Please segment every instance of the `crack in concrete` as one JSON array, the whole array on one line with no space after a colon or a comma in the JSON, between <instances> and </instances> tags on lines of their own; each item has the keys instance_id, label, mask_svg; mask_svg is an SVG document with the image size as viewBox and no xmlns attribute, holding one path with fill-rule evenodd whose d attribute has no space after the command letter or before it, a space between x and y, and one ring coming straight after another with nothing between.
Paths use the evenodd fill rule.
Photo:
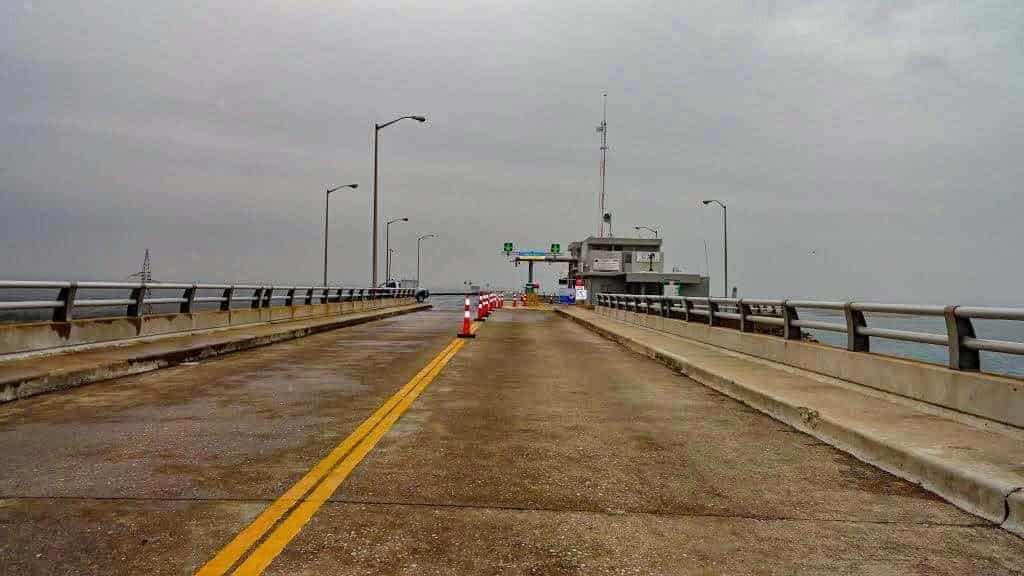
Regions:
<instances>
[{"instance_id":1,"label":"crack in concrete","mask_svg":"<svg viewBox=\"0 0 1024 576\"><path fill-rule=\"evenodd\" d=\"M330 499L324 504L345 505L398 506L432 508L441 508L560 513L579 513L612 516L622 516L633 515L688 518L715 518L772 521L813 522L878 525L898 525L972 528L977 527L1000 529L997 525L985 521L973 523L955 523L920 521L882 520L857 520L811 517L758 515L719 513L662 512L639 510L610 511L606 509L590 508L564 508L446 503L413 502L336 499Z\"/></svg>"},{"instance_id":2,"label":"crack in concrete","mask_svg":"<svg viewBox=\"0 0 1024 576\"><path fill-rule=\"evenodd\" d=\"M999 526L988 522L966 523L956 523L920 521L845 519L814 517L712 513L665 512L638 510L611 510L596 508L562 508L489 504L441 503L376 500L330 499L324 505L356 505L431 508L558 513L576 513L609 516L652 516L676 518L711 518L797 522L817 522L847 524L923 526L965 528L999 528ZM21 500L89 501L110 502L188 502L253 504L275 502L277 498L186 497L106 496L10 496L0 495L0 501ZM1024 489L1020 487L1010 493Z\"/></svg>"}]
</instances>

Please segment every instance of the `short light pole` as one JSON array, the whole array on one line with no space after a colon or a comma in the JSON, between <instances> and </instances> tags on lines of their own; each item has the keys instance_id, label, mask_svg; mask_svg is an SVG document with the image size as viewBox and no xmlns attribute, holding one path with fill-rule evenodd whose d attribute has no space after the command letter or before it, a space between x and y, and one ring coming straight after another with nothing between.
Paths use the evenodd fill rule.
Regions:
<instances>
[{"instance_id":1,"label":"short light pole","mask_svg":"<svg viewBox=\"0 0 1024 576\"><path fill-rule=\"evenodd\" d=\"M724 203L716 199L707 199L702 201L702 204L706 206L712 203L718 204L722 208L723 214L723 275L724 279L723 296L727 297L729 296L728 273L728 255L727 232L727 208Z\"/></svg>"},{"instance_id":2,"label":"short light pole","mask_svg":"<svg viewBox=\"0 0 1024 576\"><path fill-rule=\"evenodd\" d=\"M387 260L388 268L390 267L390 263L394 255L398 253L398 250L395 248L387 248ZM392 281L388 277L385 281L386 286Z\"/></svg>"},{"instance_id":3,"label":"short light pole","mask_svg":"<svg viewBox=\"0 0 1024 576\"><path fill-rule=\"evenodd\" d=\"M339 186L332 188L326 188L325 199L325 218L324 241L324 254L323 277L323 286L327 287L328 254L328 234L329 228L328 224L329 220L329 200L330 194L343 188L349 188L354 189L358 188L358 184L348 184L346 185Z\"/></svg>"},{"instance_id":4,"label":"short light pole","mask_svg":"<svg viewBox=\"0 0 1024 576\"><path fill-rule=\"evenodd\" d=\"M645 230L649 231L654 234L654 238L659 238L659 233L657 229L652 227L644 226L635 226L634 228L637 232L639 237L639 230Z\"/></svg>"},{"instance_id":5,"label":"short light pole","mask_svg":"<svg viewBox=\"0 0 1024 576\"><path fill-rule=\"evenodd\" d=\"M381 124L376 122L374 126L373 181L372 224L372 254L371 259L372 263L371 286L377 286L378 272L378 208L379 204L378 199L378 163L379 131L402 120L407 119L415 120L420 123L426 122L426 116L403 116Z\"/></svg>"},{"instance_id":6,"label":"short light pole","mask_svg":"<svg viewBox=\"0 0 1024 576\"><path fill-rule=\"evenodd\" d=\"M417 242L417 250L416 273L416 288L420 288L420 272L421 250L421 244L422 240L430 238L437 238L437 234L432 233L424 235L418 237Z\"/></svg>"},{"instance_id":7,"label":"short light pole","mask_svg":"<svg viewBox=\"0 0 1024 576\"><path fill-rule=\"evenodd\" d=\"M385 276L386 274L385 282L391 281L390 272L391 255L390 246L390 224L397 222L408 222L409 218L405 217L388 220L386 224L386 265Z\"/></svg>"}]
</instances>

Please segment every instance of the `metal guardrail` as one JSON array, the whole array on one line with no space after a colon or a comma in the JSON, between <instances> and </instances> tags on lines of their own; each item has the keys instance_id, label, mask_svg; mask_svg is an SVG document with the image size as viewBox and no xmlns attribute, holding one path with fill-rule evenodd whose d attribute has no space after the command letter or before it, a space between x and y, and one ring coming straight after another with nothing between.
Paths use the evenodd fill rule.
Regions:
<instances>
[{"instance_id":1,"label":"metal guardrail","mask_svg":"<svg viewBox=\"0 0 1024 576\"><path fill-rule=\"evenodd\" d=\"M93 307L125 307L123 317L138 317L143 315L146 305L178 304L180 313L195 313L197 303L219 303L219 310L230 310L233 303L247 302L250 308L268 308L283 300L283 305L380 300L413 297L416 290L392 288L352 288L336 286L285 286L236 284L92 282L8 281L0 281L0 291L7 289L55 289L59 291L56 300L0 301L0 311L43 309L53 309L53 322L67 322L75 318L75 309ZM83 293L91 290L125 290L128 298L82 298ZM154 290L180 291L181 295L172 297L153 297L149 294ZM237 291L252 291L249 295L243 296L236 294Z\"/></svg>"},{"instance_id":2,"label":"metal guardrail","mask_svg":"<svg viewBox=\"0 0 1024 576\"><path fill-rule=\"evenodd\" d=\"M631 295L627 294L598 294L594 300L599 306L681 318L686 321L700 321L712 326L720 326L723 318L738 321L740 331L751 332L757 324L782 327L783 338L795 340L801 338L801 327L847 334L846 350L870 352L869 338L874 337L948 347L949 367L956 370L980 370L980 351L1024 355L1024 342L976 338L972 319L1024 321L1024 308L916 305L825 301ZM882 313L891 315L919 317L924 316L945 318L946 334L880 328L867 325L865 313ZM798 309L835 311L841 313L846 322L840 323L799 318Z\"/></svg>"}]
</instances>

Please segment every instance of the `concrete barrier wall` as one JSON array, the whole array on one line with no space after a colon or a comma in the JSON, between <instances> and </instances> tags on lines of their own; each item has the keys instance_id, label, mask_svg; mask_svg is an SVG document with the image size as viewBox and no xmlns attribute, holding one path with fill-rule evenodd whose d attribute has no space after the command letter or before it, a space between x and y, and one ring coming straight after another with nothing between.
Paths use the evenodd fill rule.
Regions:
<instances>
[{"instance_id":1,"label":"concrete barrier wall","mask_svg":"<svg viewBox=\"0 0 1024 576\"><path fill-rule=\"evenodd\" d=\"M10 324L0 324L0 355L43 350L141 337L298 319L334 316L378 308L403 306L415 303L415 299L410 297L385 300L287 306L274 306L269 308L202 311L189 314L160 314L131 318L126 317L82 319L65 322L45 322Z\"/></svg>"},{"instance_id":2,"label":"concrete barrier wall","mask_svg":"<svg viewBox=\"0 0 1024 576\"><path fill-rule=\"evenodd\" d=\"M658 316L602 307L597 307L601 315L663 331L708 344L806 370L1019 427L1024 427L1024 380L976 372L952 370L943 366L874 353L854 352L818 343L790 340Z\"/></svg>"}]
</instances>

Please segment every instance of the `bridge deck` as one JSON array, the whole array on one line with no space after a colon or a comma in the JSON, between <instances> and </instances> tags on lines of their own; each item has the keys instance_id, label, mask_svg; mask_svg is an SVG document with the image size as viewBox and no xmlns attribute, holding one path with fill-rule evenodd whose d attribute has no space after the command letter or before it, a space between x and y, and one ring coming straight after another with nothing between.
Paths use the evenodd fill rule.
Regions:
<instances>
[{"instance_id":1,"label":"bridge deck","mask_svg":"<svg viewBox=\"0 0 1024 576\"><path fill-rule=\"evenodd\" d=\"M888 572L929 574L1012 573L1024 565L1024 541L887 474L602 339L567 320L537 311L500 311L464 344L401 416L325 503L309 496L290 514L309 513L308 523L267 560L267 574L470 573L504 574ZM450 344L461 313L425 312L323 334L248 352L0 405L0 438L5 462L0 471L0 573L181 574L198 570ZM241 559L268 553L265 540Z\"/></svg>"}]
</instances>

